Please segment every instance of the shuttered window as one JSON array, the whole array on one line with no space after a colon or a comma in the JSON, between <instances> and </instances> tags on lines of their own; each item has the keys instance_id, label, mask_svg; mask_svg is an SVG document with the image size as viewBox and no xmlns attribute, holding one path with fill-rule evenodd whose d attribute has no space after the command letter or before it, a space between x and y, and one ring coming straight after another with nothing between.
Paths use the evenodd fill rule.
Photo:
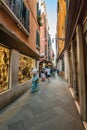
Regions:
<instances>
[{"instance_id":1,"label":"shuttered window","mask_svg":"<svg viewBox=\"0 0 87 130\"><path fill-rule=\"evenodd\" d=\"M37 29L36 32L36 44L39 48L40 46L40 35Z\"/></svg>"},{"instance_id":2,"label":"shuttered window","mask_svg":"<svg viewBox=\"0 0 87 130\"><path fill-rule=\"evenodd\" d=\"M6 3L13 12L23 25L28 32L30 32L30 25L29 27L30 23L30 12L26 7L23 1L24 0L5 0Z\"/></svg>"}]
</instances>

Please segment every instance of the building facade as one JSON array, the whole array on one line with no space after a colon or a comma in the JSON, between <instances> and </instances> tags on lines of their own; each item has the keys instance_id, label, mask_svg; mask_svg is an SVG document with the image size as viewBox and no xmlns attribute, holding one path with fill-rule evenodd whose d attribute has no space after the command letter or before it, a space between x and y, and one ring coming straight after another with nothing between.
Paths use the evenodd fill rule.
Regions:
<instances>
[{"instance_id":1,"label":"building facade","mask_svg":"<svg viewBox=\"0 0 87 130\"><path fill-rule=\"evenodd\" d=\"M48 60L50 63L49 64L51 65L53 63L55 54L54 53L52 46L52 43L51 36L52 35L48 34Z\"/></svg>"},{"instance_id":2,"label":"building facade","mask_svg":"<svg viewBox=\"0 0 87 130\"><path fill-rule=\"evenodd\" d=\"M56 37L58 46L56 47L58 47L57 51L58 49L57 58L57 68L59 69L60 75L64 77L64 55L63 54L65 42L65 35L66 21L66 1L64 0L58 0L57 3L57 32Z\"/></svg>"},{"instance_id":3,"label":"building facade","mask_svg":"<svg viewBox=\"0 0 87 130\"><path fill-rule=\"evenodd\" d=\"M31 83L30 81L32 77L31 72L32 68L37 67L39 68L39 64L40 44L40 25L37 18L39 14L39 5L37 0L32 1L24 0L10 0L0 0L0 110L6 106L15 99L29 89L29 84Z\"/></svg>"},{"instance_id":4,"label":"building facade","mask_svg":"<svg viewBox=\"0 0 87 130\"><path fill-rule=\"evenodd\" d=\"M87 121L87 9L86 4L87 6L87 0L79 1L80 0L74 1L76 0L70 0L67 5L68 5L68 15L67 24L66 33L65 46L65 50L64 54L65 58L65 78L68 82L68 85L71 89L73 93L75 100L77 103L79 107L79 112L81 116L81 118L85 121Z\"/></svg>"},{"instance_id":5,"label":"building facade","mask_svg":"<svg viewBox=\"0 0 87 130\"><path fill-rule=\"evenodd\" d=\"M41 11L41 16L42 26L40 28L40 46L41 44L40 51L40 70L46 66L48 59L48 21L46 9L46 5L44 1L41 0L40 6L41 5L40 7Z\"/></svg>"}]
</instances>

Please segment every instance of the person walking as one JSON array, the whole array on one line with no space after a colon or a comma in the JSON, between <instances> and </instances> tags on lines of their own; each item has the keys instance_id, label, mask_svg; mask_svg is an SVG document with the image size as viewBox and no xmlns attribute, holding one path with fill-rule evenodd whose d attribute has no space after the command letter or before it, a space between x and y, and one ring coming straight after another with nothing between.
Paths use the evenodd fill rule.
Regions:
<instances>
[{"instance_id":1,"label":"person walking","mask_svg":"<svg viewBox=\"0 0 87 130\"><path fill-rule=\"evenodd\" d=\"M59 76L59 70L57 68L57 76Z\"/></svg>"},{"instance_id":2,"label":"person walking","mask_svg":"<svg viewBox=\"0 0 87 130\"><path fill-rule=\"evenodd\" d=\"M36 68L35 67L32 71L33 76L32 80L32 84L31 93L33 93L38 90L39 84L39 79L38 72Z\"/></svg>"},{"instance_id":3,"label":"person walking","mask_svg":"<svg viewBox=\"0 0 87 130\"><path fill-rule=\"evenodd\" d=\"M41 73L41 81L45 81L46 80L46 76L44 70L42 70Z\"/></svg>"},{"instance_id":4,"label":"person walking","mask_svg":"<svg viewBox=\"0 0 87 130\"><path fill-rule=\"evenodd\" d=\"M48 66L46 69L46 76L48 80L49 81L50 81L51 71L51 70Z\"/></svg>"}]
</instances>

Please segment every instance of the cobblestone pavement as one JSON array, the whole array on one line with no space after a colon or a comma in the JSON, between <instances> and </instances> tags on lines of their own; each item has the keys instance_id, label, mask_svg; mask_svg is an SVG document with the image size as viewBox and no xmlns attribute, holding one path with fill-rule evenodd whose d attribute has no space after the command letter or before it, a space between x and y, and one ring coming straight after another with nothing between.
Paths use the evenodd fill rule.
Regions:
<instances>
[{"instance_id":1,"label":"cobblestone pavement","mask_svg":"<svg viewBox=\"0 0 87 130\"><path fill-rule=\"evenodd\" d=\"M0 130L84 130L84 128L79 115L76 108L74 103L74 99L72 97L68 88L67 89L67 84L64 80L59 77L55 77L57 78L51 78L51 79L50 83L49 81L41 82L40 85L39 91L33 94L27 92L13 103L6 108L2 111L0 113Z\"/></svg>"}]
</instances>

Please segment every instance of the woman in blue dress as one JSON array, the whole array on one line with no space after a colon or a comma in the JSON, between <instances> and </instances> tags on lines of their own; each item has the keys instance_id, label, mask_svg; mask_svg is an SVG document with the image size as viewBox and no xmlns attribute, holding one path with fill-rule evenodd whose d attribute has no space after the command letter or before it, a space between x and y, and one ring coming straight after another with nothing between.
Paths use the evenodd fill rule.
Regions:
<instances>
[{"instance_id":1,"label":"woman in blue dress","mask_svg":"<svg viewBox=\"0 0 87 130\"><path fill-rule=\"evenodd\" d=\"M32 74L33 72L32 85L31 92L33 93L38 90L39 84L39 78L37 69L35 69L37 68L33 69Z\"/></svg>"}]
</instances>

